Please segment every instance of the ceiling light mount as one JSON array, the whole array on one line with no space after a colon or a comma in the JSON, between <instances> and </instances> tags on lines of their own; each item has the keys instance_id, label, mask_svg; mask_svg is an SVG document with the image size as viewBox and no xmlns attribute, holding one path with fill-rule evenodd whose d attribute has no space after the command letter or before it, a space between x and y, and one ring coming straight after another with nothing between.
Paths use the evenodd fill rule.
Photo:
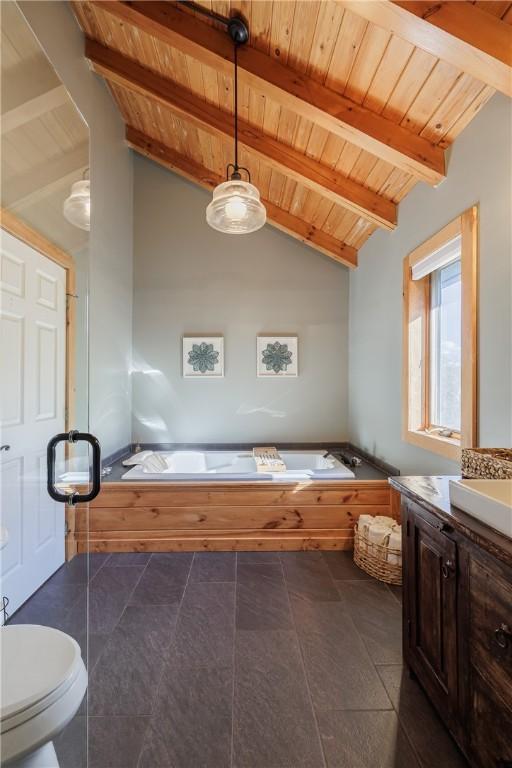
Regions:
<instances>
[{"instance_id":1,"label":"ceiling light mount","mask_svg":"<svg viewBox=\"0 0 512 768\"><path fill-rule=\"evenodd\" d=\"M243 45L247 43L249 39L249 30L247 25L241 17L233 17L228 20L227 27L228 33L233 42L236 46Z\"/></svg>"},{"instance_id":2,"label":"ceiling light mount","mask_svg":"<svg viewBox=\"0 0 512 768\"><path fill-rule=\"evenodd\" d=\"M225 27L233 42L238 45L242 45L248 42L249 38L249 31L248 26L244 19L240 16L228 17L222 15L216 12L211 9L190 0L181 0L178 6L183 6L189 9L195 13L206 17Z\"/></svg>"}]
</instances>

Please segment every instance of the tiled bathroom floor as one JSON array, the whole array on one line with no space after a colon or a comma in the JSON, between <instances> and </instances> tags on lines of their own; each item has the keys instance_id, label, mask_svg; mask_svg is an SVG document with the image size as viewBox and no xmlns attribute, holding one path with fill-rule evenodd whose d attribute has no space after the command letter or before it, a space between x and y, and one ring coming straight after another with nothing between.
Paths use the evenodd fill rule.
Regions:
<instances>
[{"instance_id":1,"label":"tiled bathroom floor","mask_svg":"<svg viewBox=\"0 0 512 768\"><path fill-rule=\"evenodd\" d=\"M90 555L88 738L84 706L56 743L61 768L241 768L460 768L466 765L418 686L401 667L401 593L368 577L353 565L350 553L303 552L299 553L236 553ZM87 571L84 555L62 567L16 615L12 621L54 625L75 636L85 650L85 618Z\"/></svg>"}]
</instances>

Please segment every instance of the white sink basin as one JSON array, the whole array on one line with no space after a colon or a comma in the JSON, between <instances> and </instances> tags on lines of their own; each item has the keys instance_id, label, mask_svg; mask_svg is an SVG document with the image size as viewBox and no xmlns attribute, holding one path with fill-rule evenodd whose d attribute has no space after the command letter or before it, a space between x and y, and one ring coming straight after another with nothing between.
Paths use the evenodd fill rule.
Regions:
<instances>
[{"instance_id":1,"label":"white sink basin","mask_svg":"<svg viewBox=\"0 0 512 768\"><path fill-rule=\"evenodd\" d=\"M496 530L512 538L512 480L450 480L449 484L450 500L452 504L472 516Z\"/></svg>"}]
</instances>

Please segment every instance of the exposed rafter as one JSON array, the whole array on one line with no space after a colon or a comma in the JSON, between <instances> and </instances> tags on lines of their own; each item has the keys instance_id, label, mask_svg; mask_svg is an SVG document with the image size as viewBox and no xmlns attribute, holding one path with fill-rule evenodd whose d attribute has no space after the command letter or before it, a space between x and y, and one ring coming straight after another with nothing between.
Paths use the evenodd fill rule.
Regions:
<instances>
[{"instance_id":1,"label":"exposed rafter","mask_svg":"<svg viewBox=\"0 0 512 768\"><path fill-rule=\"evenodd\" d=\"M18 209L24 208L47 196L57 189L79 179L81 174L89 164L89 144L87 140L71 150L35 166L25 173L5 180L3 191L3 201L5 205L14 206Z\"/></svg>"},{"instance_id":2,"label":"exposed rafter","mask_svg":"<svg viewBox=\"0 0 512 768\"><path fill-rule=\"evenodd\" d=\"M390 31L422 49L448 62L479 80L512 97L512 27L491 14L468 2L409 0L338 0L341 4L370 21Z\"/></svg>"},{"instance_id":3,"label":"exposed rafter","mask_svg":"<svg viewBox=\"0 0 512 768\"><path fill-rule=\"evenodd\" d=\"M338 262L352 268L357 267L357 250L309 224L301 218L297 217L273 204L269 200L264 200L268 222L295 238L309 245ZM133 128L128 126L126 130L126 139L129 145L138 152L172 170L180 175L209 190L221 183L224 179L192 160Z\"/></svg>"},{"instance_id":4,"label":"exposed rafter","mask_svg":"<svg viewBox=\"0 0 512 768\"><path fill-rule=\"evenodd\" d=\"M4 75L2 79L2 95L1 106L3 115L21 106L26 103L36 99L42 95L51 92L62 85L53 69L48 66L48 62L41 50L38 54L17 61L7 68L4 61Z\"/></svg>"},{"instance_id":5,"label":"exposed rafter","mask_svg":"<svg viewBox=\"0 0 512 768\"><path fill-rule=\"evenodd\" d=\"M327 198L379 226L389 229L396 228L397 214L396 205L391 201L285 144L264 133L259 129L240 119L238 125L239 141L270 166ZM197 127L223 139L232 137L234 132L232 115L209 104L172 81L142 67L132 60L92 40L87 39L85 52L95 71L111 82L159 102Z\"/></svg>"},{"instance_id":6,"label":"exposed rafter","mask_svg":"<svg viewBox=\"0 0 512 768\"><path fill-rule=\"evenodd\" d=\"M445 177L444 152L438 146L322 85L308 76L283 65L259 50L246 46L239 53L240 80L282 105L340 137L428 183L437 184ZM230 76L232 72L232 46L227 35L171 4L151 1L127 3L109 0L93 0L96 7L172 46L183 53Z\"/></svg>"},{"instance_id":7,"label":"exposed rafter","mask_svg":"<svg viewBox=\"0 0 512 768\"><path fill-rule=\"evenodd\" d=\"M17 106L2 114L1 119L1 130L2 134L9 132L67 103L69 99L66 89L62 84L49 91L43 93Z\"/></svg>"}]
</instances>

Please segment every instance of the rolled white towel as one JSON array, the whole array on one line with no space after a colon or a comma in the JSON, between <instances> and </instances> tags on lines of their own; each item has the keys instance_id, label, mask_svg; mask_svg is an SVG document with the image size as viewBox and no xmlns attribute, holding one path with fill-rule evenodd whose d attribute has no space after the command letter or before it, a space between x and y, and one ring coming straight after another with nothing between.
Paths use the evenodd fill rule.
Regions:
<instances>
[{"instance_id":1,"label":"rolled white towel","mask_svg":"<svg viewBox=\"0 0 512 768\"><path fill-rule=\"evenodd\" d=\"M367 514L361 514L358 519L357 524L357 529L360 536L359 544L360 550L367 551L367 543L369 527L374 523L374 516Z\"/></svg>"},{"instance_id":2,"label":"rolled white towel","mask_svg":"<svg viewBox=\"0 0 512 768\"><path fill-rule=\"evenodd\" d=\"M401 564L401 554L396 554L401 551L402 540L401 537L401 531L393 530L390 535L388 546L390 550L395 550L396 552L389 552L388 557L388 562L394 564Z\"/></svg>"},{"instance_id":3,"label":"rolled white towel","mask_svg":"<svg viewBox=\"0 0 512 768\"><path fill-rule=\"evenodd\" d=\"M391 533L389 527L375 522L369 527L368 534L368 540L370 543L379 545L383 546L387 546L389 539Z\"/></svg>"},{"instance_id":4,"label":"rolled white towel","mask_svg":"<svg viewBox=\"0 0 512 768\"><path fill-rule=\"evenodd\" d=\"M361 514L358 519L358 530L361 535L367 536L369 527L371 525L375 522L375 518L371 515L367 514Z\"/></svg>"},{"instance_id":5,"label":"rolled white towel","mask_svg":"<svg viewBox=\"0 0 512 768\"><path fill-rule=\"evenodd\" d=\"M152 474L161 473L168 469L168 465L165 459L160 455L156 453L151 453L151 455L147 456L142 463L142 471L145 473L150 473Z\"/></svg>"},{"instance_id":6,"label":"rolled white towel","mask_svg":"<svg viewBox=\"0 0 512 768\"><path fill-rule=\"evenodd\" d=\"M390 516L377 515L374 519L376 523L378 523L386 526L389 528L393 528L396 522L393 518L389 517Z\"/></svg>"}]
</instances>

